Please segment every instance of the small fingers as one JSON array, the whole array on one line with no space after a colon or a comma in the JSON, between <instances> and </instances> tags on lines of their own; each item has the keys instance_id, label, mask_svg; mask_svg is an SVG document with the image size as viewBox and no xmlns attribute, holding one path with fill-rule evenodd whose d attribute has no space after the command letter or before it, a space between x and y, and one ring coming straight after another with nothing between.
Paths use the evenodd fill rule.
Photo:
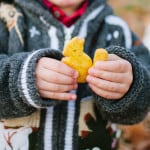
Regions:
<instances>
[{"instance_id":1,"label":"small fingers","mask_svg":"<svg viewBox=\"0 0 150 150\"><path fill-rule=\"evenodd\" d=\"M87 79L88 82L92 85L96 86L98 88L102 89L106 91L114 92L123 93L127 92L129 88L130 87L126 85L128 84L124 84L113 82L112 82L105 80L101 79L88 76Z\"/></svg>"},{"instance_id":2,"label":"small fingers","mask_svg":"<svg viewBox=\"0 0 150 150\"><path fill-rule=\"evenodd\" d=\"M98 95L100 95L100 96L105 98L108 99L116 100L121 98L123 95L123 94L115 92L108 91L98 88L97 87L90 84L89 83L90 88Z\"/></svg>"},{"instance_id":3,"label":"small fingers","mask_svg":"<svg viewBox=\"0 0 150 150\"><path fill-rule=\"evenodd\" d=\"M131 78L133 78L132 75L131 76L128 72L126 73L121 73L109 72L104 70L100 70L92 68L90 69L89 70L89 75L99 78L105 80L118 83L126 83L124 84L129 83L130 85L133 79Z\"/></svg>"},{"instance_id":4,"label":"small fingers","mask_svg":"<svg viewBox=\"0 0 150 150\"><path fill-rule=\"evenodd\" d=\"M45 81L48 82L54 83L65 84L73 84L76 80L77 79L70 77L72 76L66 76L68 75L61 74L57 72L52 71L54 70L49 70L44 68L40 68L40 71L36 72L35 74L36 78L40 78Z\"/></svg>"},{"instance_id":5,"label":"small fingers","mask_svg":"<svg viewBox=\"0 0 150 150\"><path fill-rule=\"evenodd\" d=\"M58 72L65 75L71 76L76 78L78 74L77 73L76 71L67 65L63 63L62 62L55 59L53 59L44 57L40 59L39 62L43 67L49 70L54 70L52 71Z\"/></svg>"},{"instance_id":6,"label":"small fingers","mask_svg":"<svg viewBox=\"0 0 150 150\"><path fill-rule=\"evenodd\" d=\"M122 59L118 59L120 60L110 61L100 61L96 62L94 67L100 70L104 70L110 72L123 73L128 71L132 71L132 67L130 63L126 60Z\"/></svg>"},{"instance_id":7,"label":"small fingers","mask_svg":"<svg viewBox=\"0 0 150 150\"><path fill-rule=\"evenodd\" d=\"M44 80L40 80L40 78L37 82L37 88L40 90L44 90L54 92L62 92L74 90L77 88L77 83L68 85L64 84L66 85L62 84L58 84L46 82Z\"/></svg>"},{"instance_id":8,"label":"small fingers","mask_svg":"<svg viewBox=\"0 0 150 150\"><path fill-rule=\"evenodd\" d=\"M72 100L76 100L77 97L76 94L64 92L60 93L47 91L41 90L40 89L39 93L41 97L53 99L58 100L63 100L67 101Z\"/></svg>"}]
</instances>

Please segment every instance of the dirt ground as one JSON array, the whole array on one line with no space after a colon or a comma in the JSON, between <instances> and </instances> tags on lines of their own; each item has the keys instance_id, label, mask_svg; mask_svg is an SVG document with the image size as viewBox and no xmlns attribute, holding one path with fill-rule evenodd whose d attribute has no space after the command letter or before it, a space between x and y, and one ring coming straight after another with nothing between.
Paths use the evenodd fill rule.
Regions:
<instances>
[{"instance_id":1,"label":"dirt ground","mask_svg":"<svg viewBox=\"0 0 150 150\"><path fill-rule=\"evenodd\" d=\"M123 18L129 25L134 32L137 33L138 36L143 37L144 31L148 24L150 24L150 0L107 0L114 9L115 13Z\"/></svg>"}]
</instances>

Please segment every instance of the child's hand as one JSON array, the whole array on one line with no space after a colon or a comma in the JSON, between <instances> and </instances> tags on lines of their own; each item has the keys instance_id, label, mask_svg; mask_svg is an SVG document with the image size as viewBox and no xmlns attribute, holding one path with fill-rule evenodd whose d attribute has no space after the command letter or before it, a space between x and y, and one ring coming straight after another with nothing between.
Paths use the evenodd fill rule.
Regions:
<instances>
[{"instance_id":1,"label":"child's hand","mask_svg":"<svg viewBox=\"0 0 150 150\"><path fill-rule=\"evenodd\" d=\"M76 95L68 92L77 88L77 81L76 81L78 74L77 72L60 61L54 59L43 57L38 62L36 66L35 72L36 84L38 91L41 97L54 99L61 100L74 100L76 99Z\"/></svg>"},{"instance_id":2,"label":"child's hand","mask_svg":"<svg viewBox=\"0 0 150 150\"><path fill-rule=\"evenodd\" d=\"M114 54L109 54L109 58L108 61L99 61L91 68L90 68L88 72L89 74L86 79L89 84L90 88L97 94L107 99L119 99L125 95L129 89L131 85L133 80L133 76L132 67L130 63L126 60L125 60Z\"/></svg>"}]
</instances>

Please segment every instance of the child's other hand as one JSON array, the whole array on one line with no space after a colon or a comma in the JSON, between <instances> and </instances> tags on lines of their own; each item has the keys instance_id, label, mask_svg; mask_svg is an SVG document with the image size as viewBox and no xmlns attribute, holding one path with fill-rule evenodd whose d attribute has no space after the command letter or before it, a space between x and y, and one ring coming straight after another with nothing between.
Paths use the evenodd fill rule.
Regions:
<instances>
[{"instance_id":1,"label":"child's other hand","mask_svg":"<svg viewBox=\"0 0 150 150\"><path fill-rule=\"evenodd\" d=\"M60 61L54 59L43 57L37 63L35 71L36 85L39 93L41 97L54 99L61 100L74 100L76 99L76 95L68 92L77 88L77 83L76 78L77 80L78 73L74 70Z\"/></svg>"},{"instance_id":2,"label":"child's other hand","mask_svg":"<svg viewBox=\"0 0 150 150\"><path fill-rule=\"evenodd\" d=\"M132 66L131 65L127 60L123 59L118 56L114 54L109 54L109 58L108 61L99 61L91 68L90 68L88 72L89 74L87 77L87 82L88 82L91 89L98 95L103 97L107 99L119 99L123 97L127 92L132 84L133 78Z\"/></svg>"}]
</instances>

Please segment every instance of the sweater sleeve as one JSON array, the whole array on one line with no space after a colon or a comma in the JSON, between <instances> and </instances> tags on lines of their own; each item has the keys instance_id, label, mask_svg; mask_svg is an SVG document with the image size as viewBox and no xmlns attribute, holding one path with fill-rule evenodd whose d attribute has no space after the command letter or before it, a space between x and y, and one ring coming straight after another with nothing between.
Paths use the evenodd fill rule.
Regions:
<instances>
[{"instance_id":1,"label":"sweater sleeve","mask_svg":"<svg viewBox=\"0 0 150 150\"><path fill-rule=\"evenodd\" d=\"M7 55L0 55L0 67L1 65L0 72L0 118L4 118L17 117L24 115L27 115L31 113L37 108L44 108L58 104L61 101L51 100L46 100L41 98L36 88L34 75L36 62L37 62L39 58L44 56L47 57L51 57L55 55L59 55L57 58L61 56L60 55L59 52L55 51L56 50L42 49L44 50L39 50L32 53L19 53L15 54L10 57Z\"/></svg>"},{"instance_id":2,"label":"sweater sleeve","mask_svg":"<svg viewBox=\"0 0 150 150\"><path fill-rule=\"evenodd\" d=\"M133 39L133 44L132 51L126 49L122 47L116 46L111 46L107 48L106 49L111 53L113 53L127 60L131 63L133 70L133 75L134 77L133 82L128 92L124 97L119 100L108 100L102 97L95 95L97 99L97 101L96 102L103 116L110 120L110 121L123 124L131 124L136 123L142 120L145 116L149 110L150 102L150 54L148 50L142 44L136 45L134 45L136 37L133 35L134 41Z\"/></svg>"},{"instance_id":3,"label":"sweater sleeve","mask_svg":"<svg viewBox=\"0 0 150 150\"><path fill-rule=\"evenodd\" d=\"M58 59L62 58L61 57L61 53L55 50L47 49L43 49L32 52L19 52L14 54L8 55L7 52L8 46L8 42L7 44L9 34L5 27L3 23L0 22L0 119L4 119L18 117L24 116L28 115L33 112L38 108L45 108L49 106L55 105L60 102L53 100L48 100L42 99L39 95L35 85L35 80L34 75L36 62L43 56L48 57L52 57Z\"/></svg>"},{"instance_id":4,"label":"sweater sleeve","mask_svg":"<svg viewBox=\"0 0 150 150\"><path fill-rule=\"evenodd\" d=\"M40 49L30 54L25 60L20 70L21 70L19 76L18 81L18 85L19 93L22 98L24 102L36 108L44 108L55 105L61 102L62 101L53 100L49 100L41 98L37 90L35 83L35 76L34 78L35 67L38 60L42 57L48 57L60 60L62 58L62 54L58 51L57 50L45 49Z\"/></svg>"}]
</instances>

